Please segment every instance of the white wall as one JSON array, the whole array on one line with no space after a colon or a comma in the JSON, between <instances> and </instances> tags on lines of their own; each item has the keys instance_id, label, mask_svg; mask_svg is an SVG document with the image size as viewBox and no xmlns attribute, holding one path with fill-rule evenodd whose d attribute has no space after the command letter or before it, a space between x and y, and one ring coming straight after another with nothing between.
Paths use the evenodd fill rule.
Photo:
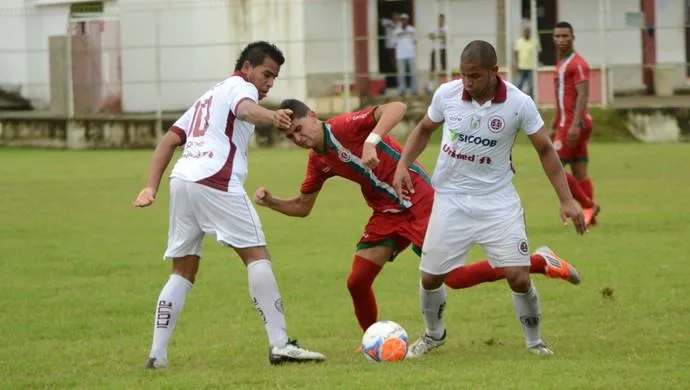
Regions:
<instances>
[{"instance_id":1,"label":"white wall","mask_svg":"<svg viewBox=\"0 0 690 390\"><path fill-rule=\"evenodd\" d=\"M558 19L570 22L573 26L576 38L575 43L575 48L589 63L593 67L599 67L606 64L609 69L612 84L615 91L633 90L643 88L642 77L642 48L641 35L639 29L626 26L626 12L639 12L640 8L639 0L603 0L605 11L604 25L606 39L602 39L599 16L599 0L589 0L577 2L560 1L558 9Z\"/></svg>"},{"instance_id":2,"label":"white wall","mask_svg":"<svg viewBox=\"0 0 690 390\"><path fill-rule=\"evenodd\" d=\"M306 68L308 74L321 73L332 73L353 72L354 68L352 33L353 29L351 0L311 0L308 6L304 7L305 31L305 38L309 43L309 49L307 53Z\"/></svg>"},{"instance_id":3,"label":"white wall","mask_svg":"<svg viewBox=\"0 0 690 390\"><path fill-rule=\"evenodd\" d=\"M658 0L655 2L656 34L656 61L661 64L668 63L685 63L685 32L684 28L685 16L685 0Z\"/></svg>"},{"instance_id":4,"label":"white wall","mask_svg":"<svg viewBox=\"0 0 690 390\"><path fill-rule=\"evenodd\" d=\"M26 27L26 65L28 86L26 92L28 98L38 100L47 104L50 100L49 53L49 36L66 35L69 12L69 5L48 5L46 6L36 6L27 10Z\"/></svg>"},{"instance_id":5,"label":"white wall","mask_svg":"<svg viewBox=\"0 0 690 390\"><path fill-rule=\"evenodd\" d=\"M25 16L22 7L23 0L3 0L3 6L0 10L0 85L13 86L21 86L21 92L26 93L27 76L26 67L26 54L25 50L26 42L25 34L26 30Z\"/></svg>"},{"instance_id":6,"label":"white wall","mask_svg":"<svg viewBox=\"0 0 690 390\"><path fill-rule=\"evenodd\" d=\"M145 8L136 6L137 0L120 0L119 9L122 37L123 107L126 111L141 112L156 111L159 99L158 85L162 110L175 110L185 108L207 89L233 72L236 59L246 44L253 40L266 40L277 43L287 59L268 98L275 100L287 97L306 98L306 87L303 27L303 11L300 3L291 3L256 0L252 2L228 2L220 1L200 4L170 4L162 0L158 2L148 2Z\"/></svg>"}]
</instances>

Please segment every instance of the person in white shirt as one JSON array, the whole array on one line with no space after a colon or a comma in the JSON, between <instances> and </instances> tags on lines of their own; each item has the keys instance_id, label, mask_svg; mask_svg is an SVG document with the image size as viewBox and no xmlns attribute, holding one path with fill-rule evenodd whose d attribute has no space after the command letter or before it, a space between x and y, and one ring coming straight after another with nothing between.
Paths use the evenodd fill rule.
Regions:
<instances>
[{"instance_id":1,"label":"person in white shirt","mask_svg":"<svg viewBox=\"0 0 690 390\"><path fill-rule=\"evenodd\" d=\"M259 106L259 100L266 96L278 75L285 56L275 45L264 41L252 42L241 52L232 75L209 89L182 115L162 138L155 151L150 165L147 184L132 204L136 207L146 207L153 204L163 174L177 147L184 145L183 153L173 168L170 181L170 206L168 243L164 258L172 261L172 274L163 288L156 304L152 347L146 364L147 368L164 368L168 366L167 347L186 298L195 280L202 253L202 243L205 235L213 236L222 245L233 248L247 267L250 296L264 323L269 341L269 360L272 365L285 362L320 361L326 359L322 354L301 348L287 336L283 304L272 269L260 220L244 189L249 141L257 124L281 127L290 125L292 112L288 110L273 111Z\"/></svg>"},{"instance_id":2,"label":"person in white shirt","mask_svg":"<svg viewBox=\"0 0 690 390\"><path fill-rule=\"evenodd\" d=\"M438 25L430 27L429 37L432 41L432 49L430 57L431 62L430 64L431 76L427 88L431 93L435 87L435 81L437 77L436 70L437 57L440 62L440 71L446 71L446 44L447 28L445 24L445 14L440 14L438 18Z\"/></svg>"},{"instance_id":3,"label":"person in white shirt","mask_svg":"<svg viewBox=\"0 0 690 390\"><path fill-rule=\"evenodd\" d=\"M413 26L409 24L409 15L405 14L401 14L400 18L401 24L395 31L396 47L397 73L398 89L400 95L404 94L407 87L413 95L417 95L416 52L416 30ZM409 86L406 85L406 76L409 76L411 80Z\"/></svg>"},{"instance_id":4,"label":"person in white shirt","mask_svg":"<svg viewBox=\"0 0 690 390\"><path fill-rule=\"evenodd\" d=\"M449 272L464 265L470 248L474 243L482 246L492 266L502 268L512 292L515 310L522 325L528 350L536 354L551 355L551 351L541 339L539 301L536 289L529 275L529 250L521 201L512 183L511 149L520 128L528 136L560 201L560 215L564 224L570 217L579 235L585 232L584 219L568 188L563 167L544 127L544 123L533 100L511 84L502 80L498 75L496 52L492 45L484 41L472 41L463 50L460 61L461 79L442 84L436 91L426 114L409 136L398 163L393 183L398 195L407 199L414 191L409 173L410 165L425 148L433 131L443 124L443 134L440 152L432 179L435 197L422 251L420 297L426 328L425 334L410 347L407 357L417 357L445 343L446 331L442 315L445 304L444 278Z\"/></svg>"},{"instance_id":5,"label":"person in white shirt","mask_svg":"<svg viewBox=\"0 0 690 390\"><path fill-rule=\"evenodd\" d=\"M397 12L393 12L390 18L381 18L381 24L384 29L384 43L386 54L386 60L388 64L386 68L394 70L396 69L396 54L395 56L396 48L395 31L400 25L400 14Z\"/></svg>"}]
</instances>

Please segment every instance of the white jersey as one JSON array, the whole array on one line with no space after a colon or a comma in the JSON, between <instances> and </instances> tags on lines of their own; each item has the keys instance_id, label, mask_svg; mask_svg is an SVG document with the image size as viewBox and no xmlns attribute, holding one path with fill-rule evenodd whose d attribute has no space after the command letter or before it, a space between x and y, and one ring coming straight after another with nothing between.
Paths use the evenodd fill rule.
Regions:
<instances>
[{"instance_id":1,"label":"white jersey","mask_svg":"<svg viewBox=\"0 0 690 390\"><path fill-rule=\"evenodd\" d=\"M223 191L242 191L248 168L247 160L248 146L255 127L254 125L236 118L236 110L240 102L247 99L258 103L258 92L255 86L247 81L242 73L236 72L232 76L217 84L201 96L175 123L170 130L178 134L184 142L183 154L174 166L171 176L192 182L196 182Z\"/></svg>"},{"instance_id":2,"label":"white jersey","mask_svg":"<svg viewBox=\"0 0 690 390\"><path fill-rule=\"evenodd\" d=\"M435 122L444 122L441 148L432 179L432 184L438 193L459 193L473 195L486 195L497 191L511 184L513 173L511 163L511 153L513 144L520 128L528 135L534 134L543 127L544 123L533 100L513 85L498 78L498 90L494 99L481 106L464 90L462 80L455 80L442 84L436 91L427 112L430 119Z\"/></svg>"}]
</instances>

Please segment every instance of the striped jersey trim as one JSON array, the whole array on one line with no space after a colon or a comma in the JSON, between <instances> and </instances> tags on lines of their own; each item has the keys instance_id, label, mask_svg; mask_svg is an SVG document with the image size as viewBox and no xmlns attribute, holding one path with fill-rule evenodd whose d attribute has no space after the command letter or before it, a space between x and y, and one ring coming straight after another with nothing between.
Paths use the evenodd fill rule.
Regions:
<instances>
[{"instance_id":1,"label":"striped jersey trim","mask_svg":"<svg viewBox=\"0 0 690 390\"><path fill-rule=\"evenodd\" d=\"M400 199L392 186L385 182L380 180L373 172L373 171L364 164L360 157L358 157L340 143L332 134L329 126L326 133L326 142L336 150L340 159L345 162L370 181L376 190L386 193L391 199L395 200L398 204L404 208L408 208L412 206L411 201Z\"/></svg>"}]
</instances>

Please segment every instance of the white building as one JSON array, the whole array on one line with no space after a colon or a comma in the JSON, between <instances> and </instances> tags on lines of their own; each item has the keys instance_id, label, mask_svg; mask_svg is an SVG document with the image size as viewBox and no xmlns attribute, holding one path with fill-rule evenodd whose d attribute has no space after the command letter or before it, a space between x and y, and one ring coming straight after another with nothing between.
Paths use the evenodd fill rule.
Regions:
<instances>
[{"instance_id":1,"label":"white building","mask_svg":"<svg viewBox=\"0 0 690 390\"><path fill-rule=\"evenodd\" d=\"M22 95L35 101L49 103L51 94L51 66L59 59L49 53L49 37L55 36L96 34L100 51L75 59L64 50L64 60L76 69L90 70L75 72L74 83L95 81L108 87L95 91L102 103L109 93L120 94L123 110L137 112L183 109L210 85L231 73L238 52L248 41L262 39L276 42L284 51L287 61L271 95L277 99L288 97L305 98L329 93L343 80L352 80L354 68L353 21L364 16L368 33L368 74L375 79L379 72L379 18L379 13L395 7L409 13L418 31L417 68L422 72L428 70L431 43L426 34L440 13L445 13L450 36L448 52L450 67L455 68L462 47L472 39L483 39L504 47L519 35L524 0L509 0L508 37L499 36L507 21L498 19L498 0L186 0L103 0L101 12L83 14L69 11L74 3L87 3L83 0L2 0L0 7L0 86L19 86ZM568 20L575 28L577 49L595 68L604 65L610 68L610 86L617 92L642 88L643 38L640 29L629 26L627 20L640 10L641 0L554 0L555 7L546 11L553 20ZM677 66L677 86L684 86L687 59L686 24L687 0L642 0L653 5L656 30L652 38L656 47L650 62ZM598 6L604 4L604 33L600 29ZM53 90L58 82L68 83L68 74L62 79L53 74Z\"/></svg>"}]
</instances>

